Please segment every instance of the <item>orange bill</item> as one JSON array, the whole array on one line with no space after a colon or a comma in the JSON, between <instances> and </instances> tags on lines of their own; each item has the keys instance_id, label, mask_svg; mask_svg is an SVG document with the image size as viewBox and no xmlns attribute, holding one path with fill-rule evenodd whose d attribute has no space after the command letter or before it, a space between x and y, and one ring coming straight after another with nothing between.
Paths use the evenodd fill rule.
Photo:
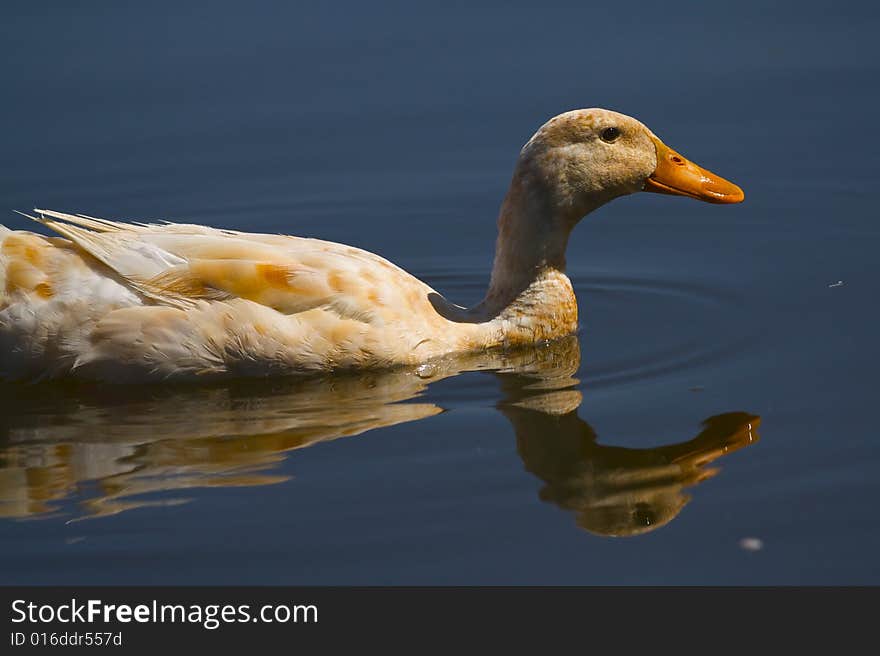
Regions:
<instances>
[{"instance_id":1,"label":"orange bill","mask_svg":"<svg viewBox=\"0 0 880 656\"><path fill-rule=\"evenodd\" d=\"M657 165L655 171L646 181L644 191L686 196L712 203L738 203L744 201L744 193L740 187L693 163L669 148L658 139L654 138L657 156Z\"/></svg>"}]
</instances>

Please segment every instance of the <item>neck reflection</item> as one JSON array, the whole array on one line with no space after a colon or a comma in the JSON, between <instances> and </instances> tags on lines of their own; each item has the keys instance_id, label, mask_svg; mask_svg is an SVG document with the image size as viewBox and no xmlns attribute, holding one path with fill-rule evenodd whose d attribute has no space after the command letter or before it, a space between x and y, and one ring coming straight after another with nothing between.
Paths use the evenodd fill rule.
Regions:
<instances>
[{"instance_id":1,"label":"neck reflection","mask_svg":"<svg viewBox=\"0 0 880 656\"><path fill-rule=\"evenodd\" d=\"M437 404L413 401L430 383L470 371L490 371L497 377L503 394L496 407L513 424L517 449L526 469L543 482L539 497L573 513L578 526L598 535L631 536L654 530L675 518L691 497L685 490L718 473L707 464L757 440L758 417L737 411L705 419L702 431L692 439L653 448L637 449L600 445L591 426L577 415L583 397L573 377L580 364L579 343L574 336L541 346L445 358L427 367L299 380L250 381L209 387L88 388L60 386L1 386L0 401L0 517L54 516L70 507L69 500L78 498L75 517L101 517L144 506L173 505L188 501L187 489L203 487L272 485L288 480L274 469L291 451L384 427L427 419L443 411ZM148 497L162 491L161 501Z\"/></svg>"}]
</instances>

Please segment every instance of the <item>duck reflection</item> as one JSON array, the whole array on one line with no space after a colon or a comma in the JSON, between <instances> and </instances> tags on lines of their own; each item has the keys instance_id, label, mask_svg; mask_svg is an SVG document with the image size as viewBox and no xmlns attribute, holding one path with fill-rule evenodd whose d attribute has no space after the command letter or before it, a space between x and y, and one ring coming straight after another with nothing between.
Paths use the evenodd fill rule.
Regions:
<instances>
[{"instance_id":1,"label":"duck reflection","mask_svg":"<svg viewBox=\"0 0 880 656\"><path fill-rule=\"evenodd\" d=\"M694 439L653 448L635 449L598 445L595 432L577 413L583 397L573 376L580 363L578 340L574 337L539 346L443 359L419 368L296 380L248 381L209 387L146 387L110 389L56 386L2 386L0 396L0 517L52 516L63 510L84 517L106 516L133 508L186 502L185 490L196 487L269 485L287 480L272 470L290 451L383 427L425 419L444 411L437 404L414 401L430 383L469 371L487 370L499 379L503 396L497 406L513 425L518 450L526 469L544 482L540 497L574 513L580 527L600 535L627 536L648 532L671 521L690 499L685 490L718 472L705 466L720 456L756 441L759 418L739 412L710 417ZM72 511L67 500L74 496L85 499Z\"/></svg>"},{"instance_id":2,"label":"duck reflection","mask_svg":"<svg viewBox=\"0 0 880 656\"><path fill-rule=\"evenodd\" d=\"M539 497L574 513L578 525L594 534L617 537L638 535L657 529L674 519L691 497L683 490L717 474L718 469L705 466L725 454L744 447L756 441L759 418L742 412L728 413L711 417L704 422L704 428L694 439L653 448L635 449L600 445L592 428L571 411L552 418L542 411L514 405L501 408L516 430L518 451L527 469L545 482Z\"/></svg>"}]
</instances>

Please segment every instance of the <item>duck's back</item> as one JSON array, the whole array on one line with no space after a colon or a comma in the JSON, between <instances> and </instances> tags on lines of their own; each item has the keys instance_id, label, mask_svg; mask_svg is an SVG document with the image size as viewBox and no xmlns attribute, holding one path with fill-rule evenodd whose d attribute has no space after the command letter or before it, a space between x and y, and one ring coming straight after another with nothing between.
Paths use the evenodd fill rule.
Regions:
<instances>
[{"instance_id":1,"label":"duck's back","mask_svg":"<svg viewBox=\"0 0 880 656\"><path fill-rule=\"evenodd\" d=\"M35 379L73 376L90 379L130 381L196 377L208 374L261 375L414 362L450 347L437 342L448 322L434 311L428 286L382 258L360 249L313 239L244 233L181 224L149 225L126 224L43 211L37 219L64 238L11 231L0 226L0 379Z\"/></svg>"}]
</instances>

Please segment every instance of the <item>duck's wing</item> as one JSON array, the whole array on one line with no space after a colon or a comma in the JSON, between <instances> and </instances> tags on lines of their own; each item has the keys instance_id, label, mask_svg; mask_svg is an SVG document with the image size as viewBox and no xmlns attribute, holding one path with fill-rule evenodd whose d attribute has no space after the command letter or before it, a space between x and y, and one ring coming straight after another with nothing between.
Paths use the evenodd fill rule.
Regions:
<instances>
[{"instance_id":1,"label":"duck's wing","mask_svg":"<svg viewBox=\"0 0 880 656\"><path fill-rule=\"evenodd\" d=\"M407 305L407 300L433 290L383 258L359 249L313 239L244 233L183 224L130 224L36 209L32 218L73 242L112 270L136 291L156 303L186 308L205 300L247 299L286 314L294 314L318 307L328 308L343 317L367 321L375 319L383 307Z\"/></svg>"}]
</instances>

